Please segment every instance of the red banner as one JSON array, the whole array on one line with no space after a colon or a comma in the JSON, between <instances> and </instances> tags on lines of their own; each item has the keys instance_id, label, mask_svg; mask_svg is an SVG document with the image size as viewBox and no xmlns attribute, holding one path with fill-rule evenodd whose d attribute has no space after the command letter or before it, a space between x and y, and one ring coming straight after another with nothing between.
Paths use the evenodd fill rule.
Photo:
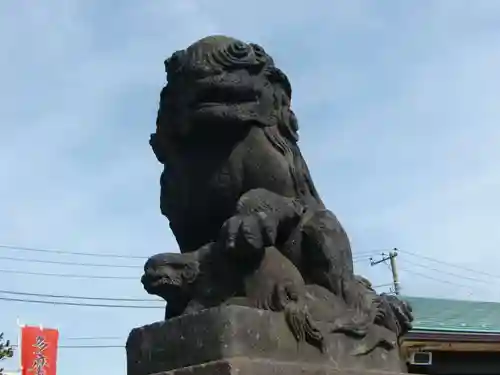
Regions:
<instances>
[{"instance_id":1,"label":"red banner","mask_svg":"<svg viewBox=\"0 0 500 375\"><path fill-rule=\"evenodd\" d=\"M22 375L56 375L57 355L57 350L59 334L58 330L29 326L25 326L21 328L21 357Z\"/></svg>"}]
</instances>

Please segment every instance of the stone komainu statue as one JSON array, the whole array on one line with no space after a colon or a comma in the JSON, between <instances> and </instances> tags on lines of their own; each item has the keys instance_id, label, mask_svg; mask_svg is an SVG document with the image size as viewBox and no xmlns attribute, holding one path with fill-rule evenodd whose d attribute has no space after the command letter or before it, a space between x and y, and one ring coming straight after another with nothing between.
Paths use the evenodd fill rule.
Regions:
<instances>
[{"instance_id":1,"label":"stone komainu statue","mask_svg":"<svg viewBox=\"0 0 500 375\"><path fill-rule=\"evenodd\" d=\"M334 214L325 207L316 189L298 145L298 121L290 107L292 90L289 80L261 46L222 36L211 36L198 41L186 49L175 52L165 63L168 82L161 93L155 133L151 137L150 144L157 158L164 166L161 178L161 211L168 219L182 254L177 256L157 256L146 264L143 282L146 290L167 300L167 318L192 312L194 307L205 308L247 298L256 301L260 292L265 300L270 299L269 284L277 291L272 296L297 302L295 325L305 326L291 328L323 345L323 336L335 331L358 337L370 337L372 347L388 341L370 333L374 326L385 328L399 338L411 327L411 308L395 297L376 294L365 281L354 274L350 243L346 233ZM301 277L288 279L276 277L279 272L293 272L293 266ZM289 262L269 261L273 248ZM322 334L315 324L314 320L328 323ZM272 309L272 304L254 306ZM196 288L186 287L196 281ZM293 283L293 287L285 289L287 283ZM261 280L272 280L267 284Z\"/></svg>"}]
</instances>

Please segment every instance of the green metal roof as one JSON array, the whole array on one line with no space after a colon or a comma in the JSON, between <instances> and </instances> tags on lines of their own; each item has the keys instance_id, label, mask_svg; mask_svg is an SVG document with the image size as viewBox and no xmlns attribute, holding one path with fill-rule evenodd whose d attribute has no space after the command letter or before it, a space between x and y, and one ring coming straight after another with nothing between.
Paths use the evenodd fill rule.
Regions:
<instances>
[{"instance_id":1,"label":"green metal roof","mask_svg":"<svg viewBox=\"0 0 500 375\"><path fill-rule=\"evenodd\" d=\"M484 333L500 333L500 303L438 299L418 297L401 297L412 305L414 314L413 331L471 332Z\"/></svg>"}]
</instances>

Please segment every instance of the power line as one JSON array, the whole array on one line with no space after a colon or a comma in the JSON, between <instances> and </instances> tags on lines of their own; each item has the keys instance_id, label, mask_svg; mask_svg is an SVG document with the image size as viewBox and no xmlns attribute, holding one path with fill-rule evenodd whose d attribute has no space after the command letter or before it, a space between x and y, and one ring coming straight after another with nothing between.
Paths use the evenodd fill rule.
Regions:
<instances>
[{"instance_id":1,"label":"power line","mask_svg":"<svg viewBox=\"0 0 500 375\"><path fill-rule=\"evenodd\" d=\"M97 337L63 337L62 336L61 341L81 341L100 340L126 340L126 338L118 336L103 336L99 337L95 336Z\"/></svg>"},{"instance_id":2,"label":"power line","mask_svg":"<svg viewBox=\"0 0 500 375\"><path fill-rule=\"evenodd\" d=\"M119 254L107 253L79 252L64 251L60 250L18 246L8 245L0 245L1 248L12 250L46 253L69 255L89 256L93 257L110 258L133 259L140 259L144 261L148 258L147 257L141 256L123 255ZM53 261L38 260L13 258L4 257L0 257L2 259L16 261L27 261L39 263L70 265L92 266L97 267L107 267L130 268L142 267L143 266L123 265L97 264L73 262ZM362 260L366 257L378 252L378 250L374 250L372 251L364 251L353 254L353 260L357 262Z\"/></svg>"},{"instance_id":3,"label":"power line","mask_svg":"<svg viewBox=\"0 0 500 375\"><path fill-rule=\"evenodd\" d=\"M0 245L0 248L23 251L48 253L68 255L75 255L96 257L109 258L135 259L147 260L147 257L143 256L124 255L120 254L106 253L80 252L65 251L52 249L46 249L31 247L27 247L8 245ZM381 251L382 250L373 250L369 251L356 252L353 255L354 258L372 255Z\"/></svg>"},{"instance_id":4,"label":"power line","mask_svg":"<svg viewBox=\"0 0 500 375\"><path fill-rule=\"evenodd\" d=\"M120 348L125 349L125 346L123 345L61 345L63 346L58 346L58 348L67 349L88 349L97 348L101 349L114 348Z\"/></svg>"},{"instance_id":5,"label":"power line","mask_svg":"<svg viewBox=\"0 0 500 375\"><path fill-rule=\"evenodd\" d=\"M68 337L61 335L60 336L59 342L74 341L84 341L105 340L117 340L126 341L127 338L122 336L95 336L75 337L68 336L70 337ZM6 336L12 336L12 337L16 336L15 332L10 334Z\"/></svg>"},{"instance_id":6,"label":"power line","mask_svg":"<svg viewBox=\"0 0 500 375\"><path fill-rule=\"evenodd\" d=\"M96 275L74 274L70 274L48 273L36 272L24 271L12 270L0 269L0 273L18 274L31 275L41 276L58 277L77 278L96 279L107 279L130 280L139 280L139 277L135 276L124 276L102 275Z\"/></svg>"},{"instance_id":7,"label":"power line","mask_svg":"<svg viewBox=\"0 0 500 375\"><path fill-rule=\"evenodd\" d=\"M372 250L372 251L353 252L353 257L362 256L367 256L372 255L380 252L376 250Z\"/></svg>"},{"instance_id":8,"label":"power line","mask_svg":"<svg viewBox=\"0 0 500 375\"><path fill-rule=\"evenodd\" d=\"M357 263L363 261L370 261L371 257L375 255L380 255L384 257L387 251L379 250L372 250L370 251L366 251L353 253L352 257L353 261L353 263Z\"/></svg>"},{"instance_id":9,"label":"power line","mask_svg":"<svg viewBox=\"0 0 500 375\"><path fill-rule=\"evenodd\" d=\"M370 258L370 265L373 266L383 263L388 267L392 274L394 289L394 293L398 296L400 293L400 284L397 271L395 258L398 256L397 249L398 248L394 248L387 256L383 253L381 259L376 261ZM386 262L388 259L390 262L390 267Z\"/></svg>"},{"instance_id":10,"label":"power line","mask_svg":"<svg viewBox=\"0 0 500 375\"><path fill-rule=\"evenodd\" d=\"M64 277L98 279L132 279L137 280L137 277L118 276L96 275L67 274L52 273L32 272L26 271L10 270L0 269L0 272L15 274L21 274L45 276ZM40 260L36 259L25 259L6 257L0 256L0 259L24 262L44 263L49 264L72 265L81 266L98 267L121 268L129 268L138 269L144 266L123 265L101 264L72 262ZM353 263L355 263L370 259L367 257L358 257L360 258L353 257Z\"/></svg>"},{"instance_id":11,"label":"power line","mask_svg":"<svg viewBox=\"0 0 500 375\"><path fill-rule=\"evenodd\" d=\"M79 306L83 307L116 308L125 308L148 309L156 309L163 308L165 307L159 306L135 305L129 305L107 304L102 304L80 303L72 302L50 301L35 300L16 298L4 297L0 297L0 300L4 301L15 302L32 303L45 304L56 305Z\"/></svg>"},{"instance_id":12,"label":"power line","mask_svg":"<svg viewBox=\"0 0 500 375\"><path fill-rule=\"evenodd\" d=\"M15 250L35 252L51 253L58 254L78 255L85 256L102 257L113 258L136 259L141 259L145 261L146 257L142 256L122 255L120 254L104 253L78 252L63 251L59 250L49 249L34 248L30 247L26 247L7 245L0 245L0 248Z\"/></svg>"},{"instance_id":13,"label":"power line","mask_svg":"<svg viewBox=\"0 0 500 375\"><path fill-rule=\"evenodd\" d=\"M431 267L406 259L404 261L418 267L425 268L425 269L437 272L441 274L445 274L462 279L470 280L475 282L479 282L489 284L492 282L468 276L458 274L444 270Z\"/></svg>"},{"instance_id":14,"label":"power line","mask_svg":"<svg viewBox=\"0 0 500 375\"><path fill-rule=\"evenodd\" d=\"M370 259L370 255L366 254L368 255L362 256L353 256L352 261L353 259L353 263L359 263L357 262L367 261L367 263Z\"/></svg>"},{"instance_id":15,"label":"power line","mask_svg":"<svg viewBox=\"0 0 500 375\"><path fill-rule=\"evenodd\" d=\"M359 261L366 260L368 261L371 258L368 255L366 256L356 256L352 258L354 262L355 261Z\"/></svg>"},{"instance_id":16,"label":"power line","mask_svg":"<svg viewBox=\"0 0 500 375\"><path fill-rule=\"evenodd\" d=\"M0 256L0 260L5 260L21 262L41 263L48 264L70 265L81 266L99 267L118 268L142 268L142 266L134 265L126 265L106 264L74 262L57 261L47 260L34 259L30 258L20 258Z\"/></svg>"},{"instance_id":17,"label":"power line","mask_svg":"<svg viewBox=\"0 0 500 375\"><path fill-rule=\"evenodd\" d=\"M126 298L101 297L81 296L64 295L32 293L26 292L21 292L6 290L0 290L0 293L4 294L36 297L53 298L75 299L80 300L87 300L110 301L135 302L161 302L161 300L152 299Z\"/></svg>"},{"instance_id":18,"label":"power line","mask_svg":"<svg viewBox=\"0 0 500 375\"><path fill-rule=\"evenodd\" d=\"M120 348L125 349L125 345L60 345L59 344L58 349L95 349L100 348L98 349L109 348ZM17 348L18 346L19 345L13 344L12 347Z\"/></svg>"},{"instance_id":19,"label":"power line","mask_svg":"<svg viewBox=\"0 0 500 375\"><path fill-rule=\"evenodd\" d=\"M373 250L373 251L354 252L353 251L353 255L352 253L353 258L368 257L378 254L384 253L377 250Z\"/></svg>"},{"instance_id":20,"label":"power line","mask_svg":"<svg viewBox=\"0 0 500 375\"><path fill-rule=\"evenodd\" d=\"M371 287L376 288L377 288L389 286L393 286L393 282L391 282L389 283L381 284L373 286Z\"/></svg>"},{"instance_id":21,"label":"power line","mask_svg":"<svg viewBox=\"0 0 500 375\"><path fill-rule=\"evenodd\" d=\"M434 277L415 271L405 268L400 268L405 271L424 278L435 281L465 288L471 290L471 287L466 285L438 278Z\"/></svg>"},{"instance_id":22,"label":"power line","mask_svg":"<svg viewBox=\"0 0 500 375\"><path fill-rule=\"evenodd\" d=\"M401 250L399 249L400 252L416 257L428 260L437 263L463 270L465 270L474 273L480 274L491 277L496 278L500 278L500 275L493 274L482 271L451 263L434 258L422 255L405 250Z\"/></svg>"}]
</instances>

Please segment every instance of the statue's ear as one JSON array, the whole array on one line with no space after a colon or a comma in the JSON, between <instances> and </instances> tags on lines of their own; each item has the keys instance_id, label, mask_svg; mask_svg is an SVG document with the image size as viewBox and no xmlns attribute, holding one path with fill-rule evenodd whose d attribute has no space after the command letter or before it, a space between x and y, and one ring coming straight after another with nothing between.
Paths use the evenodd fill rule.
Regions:
<instances>
[{"instance_id":1,"label":"statue's ear","mask_svg":"<svg viewBox=\"0 0 500 375\"><path fill-rule=\"evenodd\" d=\"M281 134L294 143L298 142L298 122L294 112L290 109L292 90L291 85L286 75L278 68L273 66L267 69L266 76L270 83L274 86L275 106L278 111L277 115L278 119L278 124Z\"/></svg>"},{"instance_id":2,"label":"statue's ear","mask_svg":"<svg viewBox=\"0 0 500 375\"><path fill-rule=\"evenodd\" d=\"M266 74L267 77L270 82L275 85L279 85L284 91L288 98L291 100L292 94L292 90L291 85L285 73L278 68L273 66L269 68L268 67Z\"/></svg>"},{"instance_id":3,"label":"statue's ear","mask_svg":"<svg viewBox=\"0 0 500 375\"><path fill-rule=\"evenodd\" d=\"M298 122L296 117L293 111L288 107L283 107L282 110L282 115L281 113L282 118L280 122L280 129L283 134L289 139L295 143L297 143L299 139L298 130Z\"/></svg>"}]
</instances>

